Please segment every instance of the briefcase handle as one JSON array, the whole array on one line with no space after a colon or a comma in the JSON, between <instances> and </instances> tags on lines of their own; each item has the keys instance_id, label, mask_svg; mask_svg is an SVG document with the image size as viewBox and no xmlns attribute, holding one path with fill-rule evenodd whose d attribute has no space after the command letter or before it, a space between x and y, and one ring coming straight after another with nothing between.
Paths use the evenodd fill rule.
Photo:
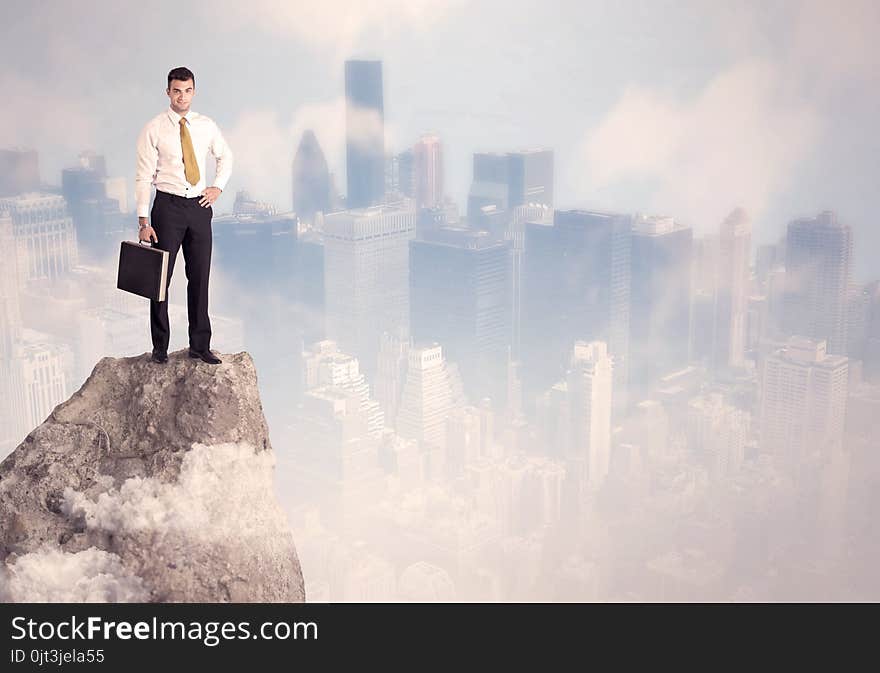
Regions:
<instances>
[{"instance_id":1,"label":"briefcase handle","mask_svg":"<svg viewBox=\"0 0 880 673\"><path fill-rule=\"evenodd\" d=\"M151 241L147 241L139 240L138 243L142 245L151 245Z\"/></svg>"}]
</instances>

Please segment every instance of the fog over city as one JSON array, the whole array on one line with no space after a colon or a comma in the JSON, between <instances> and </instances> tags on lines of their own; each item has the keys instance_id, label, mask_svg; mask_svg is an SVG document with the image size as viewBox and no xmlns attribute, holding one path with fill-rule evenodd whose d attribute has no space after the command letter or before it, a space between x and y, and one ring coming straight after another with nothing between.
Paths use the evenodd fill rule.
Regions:
<instances>
[{"instance_id":1,"label":"fog over city","mask_svg":"<svg viewBox=\"0 0 880 673\"><path fill-rule=\"evenodd\" d=\"M230 542L250 524L233 522L221 488L202 484L196 468L222 459L223 488L238 479L243 501L272 482L296 544L309 601L859 601L880 599L880 450L880 276L877 271L878 92L880 8L871 2L658 3L416 2L384 1L368 6L334 0L322 3L165 3L149 9L129 3L11 2L3 32L0 82L7 96L0 118L0 461L82 386L101 357L150 357L149 301L115 288L120 241L138 239L134 197L135 142L144 123L167 108L166 74L187 65L197 77L192 109L215 119L235 156L232 177L214 207L210 305L215 354L250 353L275 456L254 459L246 446L197 446L179 487L142 483L97 505L73 494L64 505L122 532L136 526L139 508L162 512L164 530L194 529ZM0 571L0 596L60 600L144 600L143 584L106 552L66 554L50 546ZM188 347L186 278L181 254L170 285L171 352ZM177 505L195 514L183 523L166 519ZM267 499L271 527L285 525Z\"/></svg>"}]
</instances>

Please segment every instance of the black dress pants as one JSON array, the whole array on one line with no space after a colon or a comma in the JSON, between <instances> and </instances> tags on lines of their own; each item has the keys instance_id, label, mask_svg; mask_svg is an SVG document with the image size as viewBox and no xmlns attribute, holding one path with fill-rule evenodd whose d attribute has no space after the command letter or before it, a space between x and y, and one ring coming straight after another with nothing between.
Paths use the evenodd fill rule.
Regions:
<instances>
[{"instance_id":1,"label":"black dress pants","mask_svg":"<svg viewBox=\"0 0 880 673\"><path fill-rule=\"evenodd\" d=\"M189 198L174 195L157 190L151 212L150 224L155 230L159 242L152 242L152 247L169 251L169 259L165 302L150 301L151 334L154 351L167 352L170 336L167 289L170 283L178 251L182 246L186 273L189 334L189 345L192 350L203 352L210 350L211 328L208 312L208 293L212 246L212 207L199 206L200 196Z\"/></svg>"}]
</instances>

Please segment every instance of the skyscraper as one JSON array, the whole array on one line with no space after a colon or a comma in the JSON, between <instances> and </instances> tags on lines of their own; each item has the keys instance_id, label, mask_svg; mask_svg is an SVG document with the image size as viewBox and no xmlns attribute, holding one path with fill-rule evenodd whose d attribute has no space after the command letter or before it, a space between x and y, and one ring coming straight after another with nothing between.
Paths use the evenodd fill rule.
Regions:
<instances>
[{"instance_id":1,"label":"skyscraper","mask_svg":"<svg viewBox=\"0 0 880 673\"><path fill-rule=\"evenodd\" d=\"M297 215L305 222L312 224L316 212L327 212L330 208L330 186L328 166L322 150L313 131L309 129L303 133L293 161L292 172L292 198L293 208Z\"/></svg>"},{"instance_id":2,"label":"skyscraper","mask_svg":"<svg viewBox=\"0 0 880 673\"><path fill-rule=\"evenodd\" d=\"M789 339L785 347L778 350L766 359L763 370L760 405L762 450L773 454L783 461L797 467L816 455L825 459L842 444L848 385L848 359L844 356L827 354L825 342L796 336Z\"/></svg>"},{"instance_id":3,"label":"skyscraper","mask_svg":"<svg viewBox=\"0 0 880 673\"><path fill-rule=\"evenodd\" d=\"M410 330L415 342L438 342L443 346L446 359L459 365L467 395L475 401L489 396L498 411L505 402L507 352L510 339L509 264L509 243L502 241L493 241L487 233L457 228L442 228L426 234L426 240L410 241Z\"/></svg>"},{"instance_id":4,"label":"skyscraper","mask_svg":"<svg viewBox=\"0 0 880 673\"><path fill-rule=\"evenodd\" d=\"M632 238L632 271L630 337L629 349L630 359L629 381L631 389L639 389L643 395L664 374L682 369L688 365L689 352L692 273L692 230L676 222L670 217L638 216L634 220Z\"/></svg>"},{"instance_id":5,"label":"skyscraper","mask_svg":"<svg viewBox=\"0 0 880 673\"><path fill-rule=\"evenodd\" d=\"M577 341L570 352L569 367L563 380L555 384L539 401L540 417L545 441L551 454L565 460L573 467L572 475L575 479L573 492L582 495L587 488L594 489L600 487L609 473L610 461L612 394L612 362L605 343L600 341L589 342Z\"/></svg>"},{"instance_id":6,"label":"skyscraper","mask_svg":"<svg viewBox=\"0 0 880 673\"><path fill-rule=\"evenodd\" d=\"M717 279L715 290L713 344L713 362L715 367L743 367L746 337L746 319L748 306L749 266L751 239L751 224L745 211L736 208L721 224L718 240Z\"/></svg>"},{"instance_id":7,"label":"skyscraper","mask_svg":"<svg viewBox=\"0 0 880 673\"><path fill-rule=\"evenodd\" d=\"M304 363L305 385L306 391L326 386L356 394L365 424L365 431L371 435L378 437L384 428L384 417L380 404L371 397L369 385L360 370L358 360L350 355L341 352L334 342L325 340L314 344L311 349L303 353Z\"/></svg>"},{"instance_id":8,"label":"skyscraper","mask_svg":"<svg viewBox=\"0 0 880 673\"><path fill-rule=\"evenodd\" d=\"M443 171L442 150L439 137L432 134L424 134L413 147L413 155L415 171L415 195L418 208L436 208L441 204L443 197Z\"/></svg>"},{"instance_id":9,"label":"skyscraper","mask_svg":"<svg viewBox=\"0 0 880 673\"><path fill-rule=\"evenodd\" d=\"M337 342L343 351L356 356L369 378L375 373L381 335L385 332L396 334L409 332L409 242L416 234L416 212L404 204L389 205L338 212L326 216L324 224L325 258L324 270L327 337Z\"/></svg>"},{"instance_id":10,"label":"skyscraper","mask_svg":"<svg viewBox=\"0 0 880 673\"><path fill-rule=\"evenodd\" d=\"M827 340L828 353L846 354L848 325L848 298L851 276L853 241L851 227L838 222L835 212L824 211L815 218L798 219L788 225L786 245L786 277L785 328L789 335L802 335L818 340Z\"/></svg>"},{"instance_id":11,"label":"skyscraper","mask_svg":"<svg viewBox=\"0 0 880 673\"><path fill-rule=\"evenodd\" d=\"M407 376L402 395L397 421L397 431L403 437L416 440L431 447L445 449L448 423L448 417L453 408L461 405L462 400L457 398L454 384L440 344L433 344L413 347L409 350ZM432 470L432 474L435 478L438 474Z\"/></svg>"},{"instance_id":12,"label":"skyscraper","mask_svg":"<svg viewBox=\"0 0 880 673\"><path fill-rule=\"evenodd\" d=\"M385 174L383 86L381 61L350 60L345 62L347 192L346 203L348 208L363 208L381 203L384 196Z\"/></svg>"},{"instance_id":13,"label":"skyscraper","mask_svg":"<svg viewBox=\"0 0 880 673\"><path fill-rule=\"evenodd\" d=\"M0 461L6 456L23 437L18 435L18 419L23 413L20 397L21 387L18 376L18 363L14 361L16 344L19 338L22 327L21 315L19 303L20 298L17 248L13 234L11 217L0 212L0 250L9 251L0 267Z\"/></svg>"},{"instance_id":14,"label":"skyscraper","mask_svg":"<svg viewBox=\"0 0 880 673\"><path fill-rule=\"evenodd\" d=\"M605 343L600 341L588 342L577 341L574 346L570 369L566 377L570 406L571 436L570 450L575 458L583 460L585 471L585 483L594 488L600 487L609 473L612 394L612 362Z\"/></svg>"},{"instance_id":15,"label":"skyscraper","mask_svg":"<svg viewBox=\"0 0 880 673\"><path fill-rule=\"evenodd\" d=\"M533 149L506 153L475 153L473 157L473 180L469 193L467 210L468 218L472 220L477 218L481 208L488 206L495 206L497 210L506 212L518 206L528 204L541 204L553 208L554 175L553 170L553 151L548 149Z\"/></svg>"},{"instance_id":16,"label":"skyscraper","mask_svg":"<svg viewBox=\"0 0 880 673\"><path fill-rule=\"evenodd\" d=\"M510 223L505 235L505 240L510 241L510 290L511 312L511 356L518 360L521 356L522 295L523 269L523 256L525 248L525 238L526 222L541 225L551 225L553 220L553 211L551 207L543 204L518 206L514 208Z\"/></svg>"},{"instance_id":17,"label":"skyscraper","mask_svg":"<svg viewBox=\"0 0 880 673\"><path fill-rule=\"evenodd\" d=\"M578 340L600 340L605 342L614 364L614 408L621 409L625 404L629 353L631 216L580 210L555 211L554 224L526 223L523 265L521 329L524 395L527 404L561 377L568 367L572 344Z\"/></svg>"},{"instance_id":18,"label":"skyscraper","mask_svg":"<svg viewBox=\"0 0 880 673\"><path fill-rule=\"evenodd\" d=\"M12 221L13 233L19 253L19 261L24 263L19 268L20 286L31 280L42 279L55 280L66 275L77 262L78 258L76 233L63 197L55 194L37 193L28 193L13 197L0 199L0 213L7 212Z\"/></svg>"},{"instance_id":19,"label":"skyscraper","mask_svg":"<svg viewBox=\"0 0 880 673\"><path fill-rule=\"evenodd\" d=\"M22 326L20 307L19 303L20 299L19 249L16 244L11 217L7 214L0 212L0 250L4 250L4 260L0 268L0 363L12 357L12 347Z\"/></svg>"}]
</instances>

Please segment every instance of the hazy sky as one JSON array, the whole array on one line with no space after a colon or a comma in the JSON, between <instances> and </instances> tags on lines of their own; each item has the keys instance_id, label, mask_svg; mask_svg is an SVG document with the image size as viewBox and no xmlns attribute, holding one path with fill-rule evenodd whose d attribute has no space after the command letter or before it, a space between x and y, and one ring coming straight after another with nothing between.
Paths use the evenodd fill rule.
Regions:
<instances>
[{"instance_id":1,"label":"hazy sky","mask_svg":"<svg viewBox=\"0 0 880 673\"><path fill-rule=\"evenodd\" d=\"M237 166L217 212L230 211L235 189L248 188L254 196L290 208L290 166L302 129L313 127L344 192L343 60L372 57L384 61L387 145L399 151L425 131L439 132L444 144L447 190L464 207L474 151L550 146L557 152L557 207L588 207L671 214L702 232L714 229L732 207L743 204L754 217L756 242L775 240L790 218L833 207L855 230L859 277L873 277L880 237L875 216L880 150L876 121L880 116L880 52L873 43L880 32L880 4L869 2L643 2L538 2L534 0L339 2L154 2L6 2L0 33L2 105L0 145L25 145L40 151L42 179L53 184L82 148L105 153L110 174L127 176L133 200L134 142L144 122L167 106L165 75L172 67L185 64L196 73L197 93L192 108L217 120L236 154Z\"/></svg>"}]
</instances>

